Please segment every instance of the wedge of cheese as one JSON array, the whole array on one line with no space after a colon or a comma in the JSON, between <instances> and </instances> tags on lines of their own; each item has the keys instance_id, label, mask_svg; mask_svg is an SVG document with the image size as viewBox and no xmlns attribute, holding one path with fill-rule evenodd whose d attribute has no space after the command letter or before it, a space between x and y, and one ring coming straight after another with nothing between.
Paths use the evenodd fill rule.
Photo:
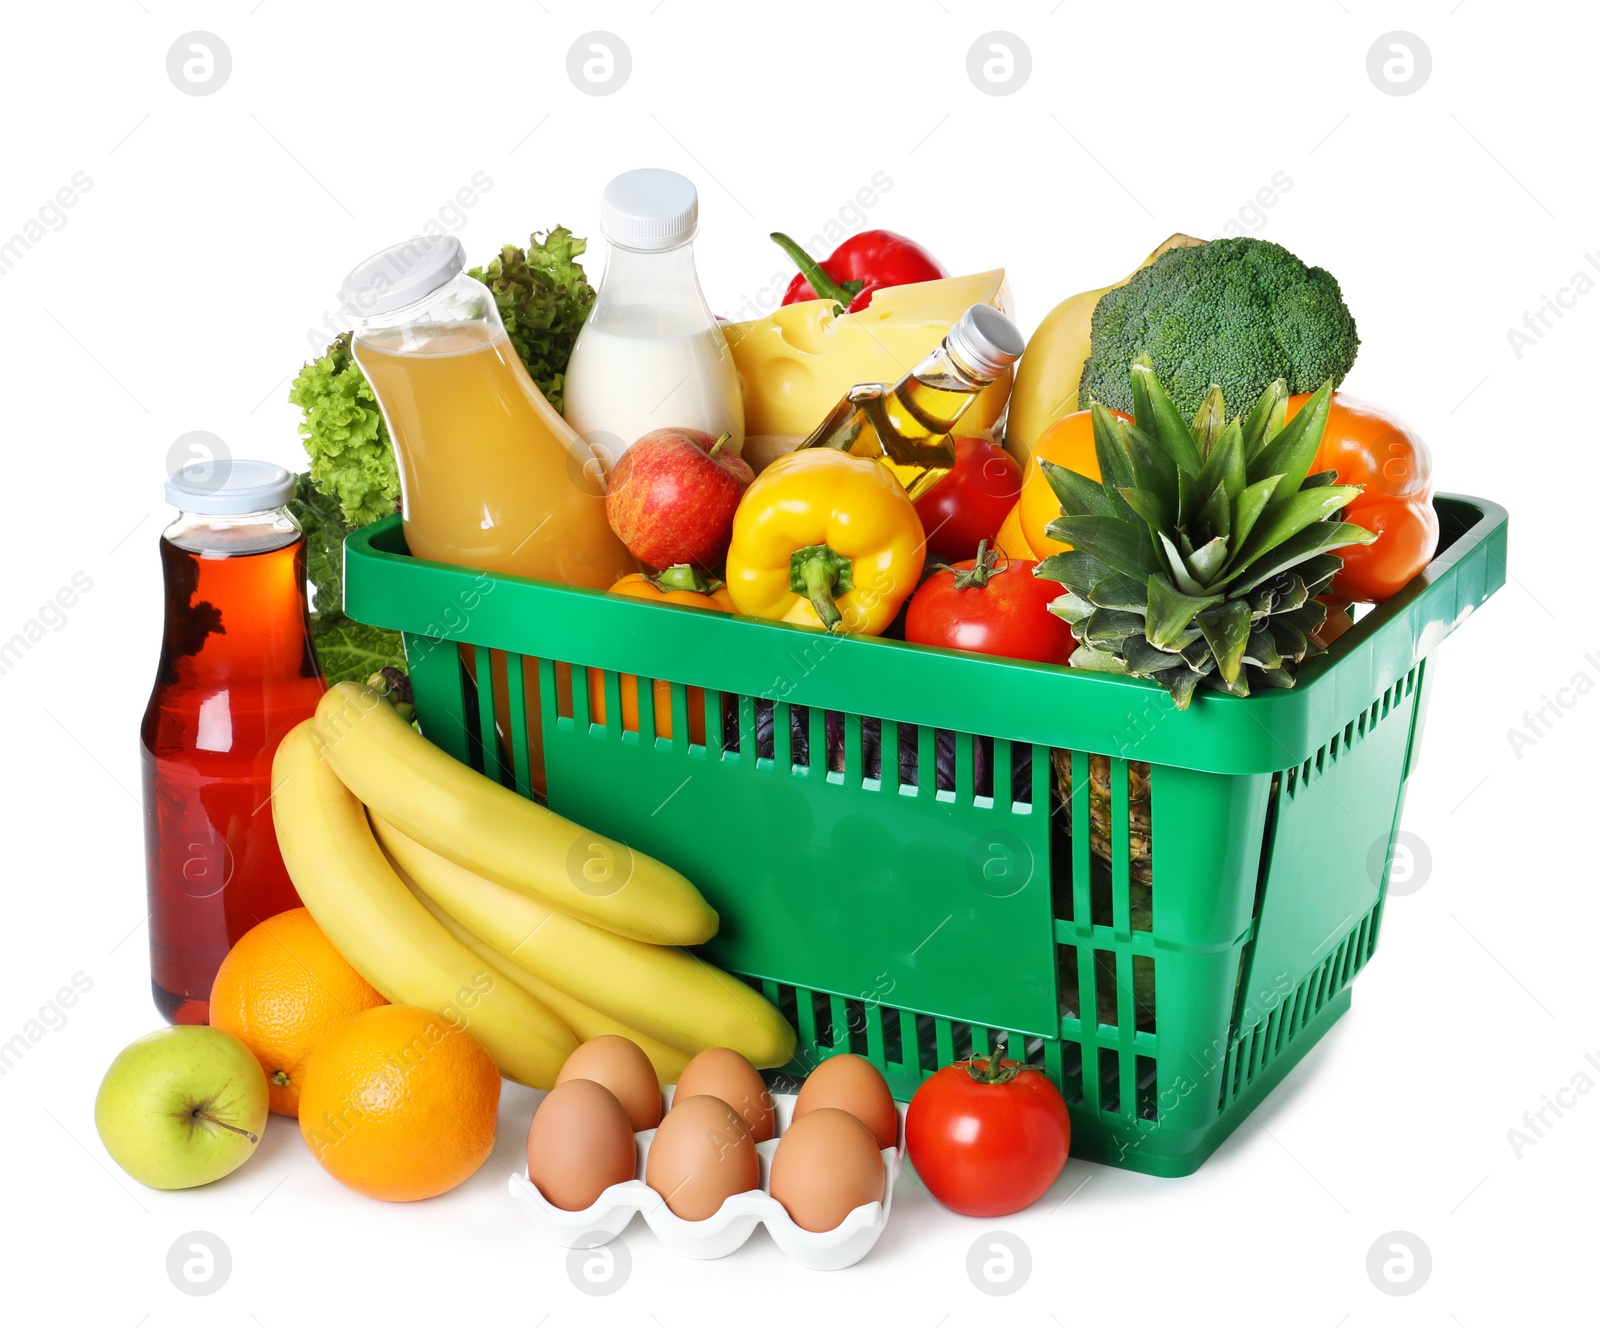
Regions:
<instances>
[{"instance_id":1,"label":"wedge of cheese","mask_svg":"<svg viewBox=\"0 0 1600 1328\"><path fill-rule=\"evenodd\" d=\"M988 304L1009 313L1010 295L1003 268L994 271L879 290L860 313L836 315L833 301L818 300L783 306L764 318L722 326L741 380L746 432L743 456L757 470L804 439L852 386L863 382L896 382L941 341L953 323L973 304ZM1009 368L963 415L956 433L986 430L1000 420L1012 385Z\"/></svg>"}]
</instances>

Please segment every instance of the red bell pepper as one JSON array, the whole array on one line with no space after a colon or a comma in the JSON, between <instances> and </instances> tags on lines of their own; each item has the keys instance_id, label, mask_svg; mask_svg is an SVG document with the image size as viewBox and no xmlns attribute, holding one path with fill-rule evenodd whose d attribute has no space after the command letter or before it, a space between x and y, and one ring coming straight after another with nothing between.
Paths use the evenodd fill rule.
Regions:
<instances>
[{"instance_id":1,"label":"red bell pepper","mask_svg":"<svg viewBox=\"0 0 1600 1328\"><path fill-rule=\"evenodd\" d=\"M1323 437L1312 470L1336 472L1338 483L1360 485L1363 491L1350 502L1343 519L1374 532L1379 537L1369 545L1348 547L1338 552L1344 564L1332 583L1329 599L1342 603L1361 602L1381 603L1398 591L1429 563L1437 549L1440 527L1432 502L1434 492L1430 453L1424 441L1388 411L1339 392L1333 396ZM1292 419L1308 396L1290 396L1286 415Z\"/></svg>"},{"instance_id":2,"label":"red bell pepper","mask_svg":"<svg viewBox=\"0 0 1600 1328\"><path fill-rule=\"evenodd\" d=\"M771 237L801 269L787 286L782 305L816 299L831 299L851 313L866 307L877 289L945 278L949 274L931 254L907 237L885 230L868 230L849 237L819 264L804 249L784 233L773 233Z\"/></svg>"}]
</instances>

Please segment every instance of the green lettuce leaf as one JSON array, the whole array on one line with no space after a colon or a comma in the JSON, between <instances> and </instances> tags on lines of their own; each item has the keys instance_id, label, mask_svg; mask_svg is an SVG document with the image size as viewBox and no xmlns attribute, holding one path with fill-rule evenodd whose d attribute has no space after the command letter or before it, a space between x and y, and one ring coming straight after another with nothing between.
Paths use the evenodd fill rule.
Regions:
<instances>
[{"instance_id":1,"label":"green lettuce leaf","mask_svg":"<svg viewBox=\"0 0 1600 1328\"><path fill-rule=\"evenodd\" d=\"M328 685L347 680L363 681L382 668L404 668L405 662L401 633L359 623L346 616L343 609L343 541L351 526L344 520L338 500L319 490L309 472L298 475L296 494L289 508L305 533L307 578L311 588L310 623L313 646Z\"/></svg>"},{"instance_id":2,"label":"green lettuce leaf","mask_svg":"<svg viewBox=\"0 0 1600 1328\"><path fill-rule=\"evenodd\" d=\"M313 643L328 686L347 680L366 682L374 672L387 668L404 668L405 662L400 633L359 623L341 615L337 621L320 625L313 621Z\"/></svg>"},{"instance_id":3,"label":"green lettuce leaf","mask_svg":"<svg viewBox=\"0 0 1600 1328\"><path fill-rule=\"evenodd\" d=\"M304 412L299 428L310 462L310 479L317 489L339 501L344 521L353 527L366 525L396 510L400 492L398 472L384 422L371 388L350 352L350 333L343 333L330 345L323 356L306 364L292 382L289 400Z\"/></svg>"},{"instance_id":4,"label":"green lettuce leaf","mask_svg":"<svg viewBox=\"0 0 1600 1328\"><path fill-rule=\"evenodd\" d=\"M348 528L342 519L338 502L318 490L307 472L297 476L296 494L289 508L305 534L307 551L306 564L307 579L311 587L311 614L342 616L342 540Z\"/></svg>"},{"instance_id":5,"label":"green lettuce leaf","mask_svg":"<svg viewBox=\"0 0 1600 1328\"><path fill-rule=\"evenodd\" d=\"M526 250L508 244L484 267L469 269L469 274L491 289L510 341L543 394L558 412L563 409L564 372L574 344L596 296L578 259L586 250L586 241L558 225L541 240L538 232L531 236Z\"/></svg>"}]
</instances>

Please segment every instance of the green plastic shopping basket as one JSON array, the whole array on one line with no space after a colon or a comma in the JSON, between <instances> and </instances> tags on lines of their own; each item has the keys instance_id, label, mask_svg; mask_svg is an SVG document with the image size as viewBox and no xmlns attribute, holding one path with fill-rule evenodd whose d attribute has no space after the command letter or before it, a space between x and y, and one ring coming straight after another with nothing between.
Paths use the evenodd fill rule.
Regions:
<instances>
[{"instance_id":1,"label":"green plastic shopping basket","mask_svg":"<svg viewBox=\"0 0 1600 1328\"><path fill-rule=\"evenodd\" d=\"M1152 682L807 630L432 563L408 557L398 516L351 534L346 545L346 611L361 622L403 630L420 725L433 742L528 795L536 769L524 666L546 700L537 718L552 809L684 871L722 915L722 930L703 952L765 993L797 1028L796 1074L837 1051L868 1056L903 1100L936 1068L1007 1040L1008 1054L1035 1064L1059 1084L1072 1110L1074 1155L1163 1176L1193 1172L1348 1006L1351 981L1374 952L1405 784L1416 762L1433 648L1504 583L1507 519L1504 509L1474 497L1440 496L1441 546L1431 565L1302 671L1297 688L1241 699L1203 692L1184 713ZM621 674L638 676L636 724L625 728ZM599 671L605 722L591 715L589 671Z\"/></svg>"}]
</instances>

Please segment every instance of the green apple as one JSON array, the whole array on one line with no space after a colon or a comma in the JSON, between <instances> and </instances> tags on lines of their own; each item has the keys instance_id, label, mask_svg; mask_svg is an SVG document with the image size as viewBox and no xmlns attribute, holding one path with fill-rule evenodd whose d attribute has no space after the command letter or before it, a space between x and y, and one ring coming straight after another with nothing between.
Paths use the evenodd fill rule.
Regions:
<instances>
[{"instance_id":1,"label":"green apple","mask_svg":"<svg viewBox=\"0 0 1600 1328\"><path fill-rule=\"evenodd\" d=\"M236 1036L205 1025L180 1025L166 1028L133 1042L117 1055L104 1077L96 1098L95 1121L101 1140L114 1161L132 1177L151 1188L172 1190L204 1185L228 1175L255 1152L269 1115L267 1078L256 1058Z\"/></svg>"}]
</instances>

